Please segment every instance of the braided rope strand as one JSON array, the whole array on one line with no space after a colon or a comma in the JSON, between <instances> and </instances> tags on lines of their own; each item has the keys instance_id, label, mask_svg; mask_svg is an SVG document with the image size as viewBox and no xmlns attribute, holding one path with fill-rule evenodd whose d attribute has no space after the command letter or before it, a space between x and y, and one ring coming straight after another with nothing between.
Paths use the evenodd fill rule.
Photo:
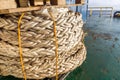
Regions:
<instances>
[{"instance_id":1,"label":"braided rope strand","mask_svg":"<svg viewBox=\"0 0 120 80\"><path fill-rule=\"evenodd\" d=\"M26 12L22 19L20 23L21 39L22 43L21 44L23 52L22 54L24 59L23 60L25 66L25 70L27 74L27 79L42 79L46 77L55 77L56 75L56 58L55 49L56 49L54 36L54 29L53 27L54 23L49 13L46 13L46 9L45 8L43 12L39 11L30 12ZM82 16L80 13L72 12L74 11L69 11L68 8L53 8L47 10L51 11L56 23L56 29L58 44L58 74L63 74L73 70L74 69L79 66L83 63L86 57L86 50L84 45L82 41L84 37L83 35L85 35L82 28L83 25ZM12 75L19 78L24 78L21 67L20 62L20 57L18 47L18 30L17 32L18 26L18 21L21 15L21 13L15 13L11 14L7 14L2 17L0 17L0 75L6 76L8 75Z\"/></svg>"}]
</instances>

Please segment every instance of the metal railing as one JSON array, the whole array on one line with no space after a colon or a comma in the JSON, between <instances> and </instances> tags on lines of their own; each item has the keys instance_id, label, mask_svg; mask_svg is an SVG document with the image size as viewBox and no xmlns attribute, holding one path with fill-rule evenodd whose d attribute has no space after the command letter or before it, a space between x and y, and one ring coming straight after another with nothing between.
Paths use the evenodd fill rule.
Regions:
<instances>
[{"instance_id":1,"label":"metal railing","mask_svg":"<svg viewBox=\"0 0 120 80\"><path fill-rule=\"evenodd\" d=\"M113 7L88 7L89 15L90 16L92 16L93 12L93 11L98 10L99 12L99 16L105 15L103 13L103 11L107 11L105 12L109 11L111 13L106 15L110 15L111 18L113 14Z\"/></svg>"}]
</instances>

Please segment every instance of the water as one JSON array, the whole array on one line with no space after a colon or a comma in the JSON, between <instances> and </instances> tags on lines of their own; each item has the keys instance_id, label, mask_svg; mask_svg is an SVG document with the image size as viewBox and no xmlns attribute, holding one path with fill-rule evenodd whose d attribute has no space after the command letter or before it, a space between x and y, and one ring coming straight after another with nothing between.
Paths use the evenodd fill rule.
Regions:
<instances>
[{"instance_id":1,"label":"water","mask_svg":"<svg viewBox=\"0 0 120 80\"><path fill-rule=\"evenodd\" d=\"M65 79L68 80L120 80L120 19L115 19L111 18L108 16L99 17L97 16L91 16L93 17L88 17L87 23L85 24L84 29L88 34L85 38L85 44L87 48L87 58L85 62L84 62L82 66L78 67L77 69L70 73L70 75Z\"/></svg>"}]
</instances>

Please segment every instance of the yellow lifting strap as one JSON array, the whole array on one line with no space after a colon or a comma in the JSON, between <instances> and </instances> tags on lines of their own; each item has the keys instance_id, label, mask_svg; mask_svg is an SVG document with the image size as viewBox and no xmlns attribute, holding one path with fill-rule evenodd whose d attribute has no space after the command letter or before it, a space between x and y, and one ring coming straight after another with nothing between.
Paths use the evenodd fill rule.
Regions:
<instances>
[{"instance_id":1,"label":"yellow lifting strap","mask_svg":"<svg viewBox=\"0 0 120 80\"><path fill-rule=\"evenodd\" d=\"M58 44L57 35L56 24L53 14L52 16L52 12L49 12L50 15L53 21L54 33L55 45L56 46L55 50L56 62L56 80L58 80Z\"/></svg>"},{"instance_id":2,"label":"yellow lifting strap","mask_svg":"<svg viewBox=\"0 0 120 80\"><path fill-rule=\"evenodd\" d=\"M22 69L23 77L24 75L24 80L27 80L26 73L24 66L23 58L23 54L21 42L21 32L20 27L21 21L24 15L24 14L23 12L18 21L18 41L19 49L20 61Z\"/></svg>"}]
</instances>

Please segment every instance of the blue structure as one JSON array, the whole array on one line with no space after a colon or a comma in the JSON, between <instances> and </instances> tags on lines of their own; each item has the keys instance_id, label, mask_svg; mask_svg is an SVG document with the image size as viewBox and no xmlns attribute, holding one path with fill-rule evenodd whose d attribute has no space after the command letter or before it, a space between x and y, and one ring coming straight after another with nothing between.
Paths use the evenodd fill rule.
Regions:
<instances>
[{"instance_id":1,"label":"blue structure","mask_svg":"<svg viewBox=\"0 0 120 80\"><path fill-rule=\"evenodd\" d=\"M82 13L84 22L86 22L87 18L87 14L88 10L87 12L88 8L88 0L85 0L85 4L81 6L71 7L70 8L71 10ZM66 0L67 4L75 4L75 0Z\"/></svg>"}]
</instances>

